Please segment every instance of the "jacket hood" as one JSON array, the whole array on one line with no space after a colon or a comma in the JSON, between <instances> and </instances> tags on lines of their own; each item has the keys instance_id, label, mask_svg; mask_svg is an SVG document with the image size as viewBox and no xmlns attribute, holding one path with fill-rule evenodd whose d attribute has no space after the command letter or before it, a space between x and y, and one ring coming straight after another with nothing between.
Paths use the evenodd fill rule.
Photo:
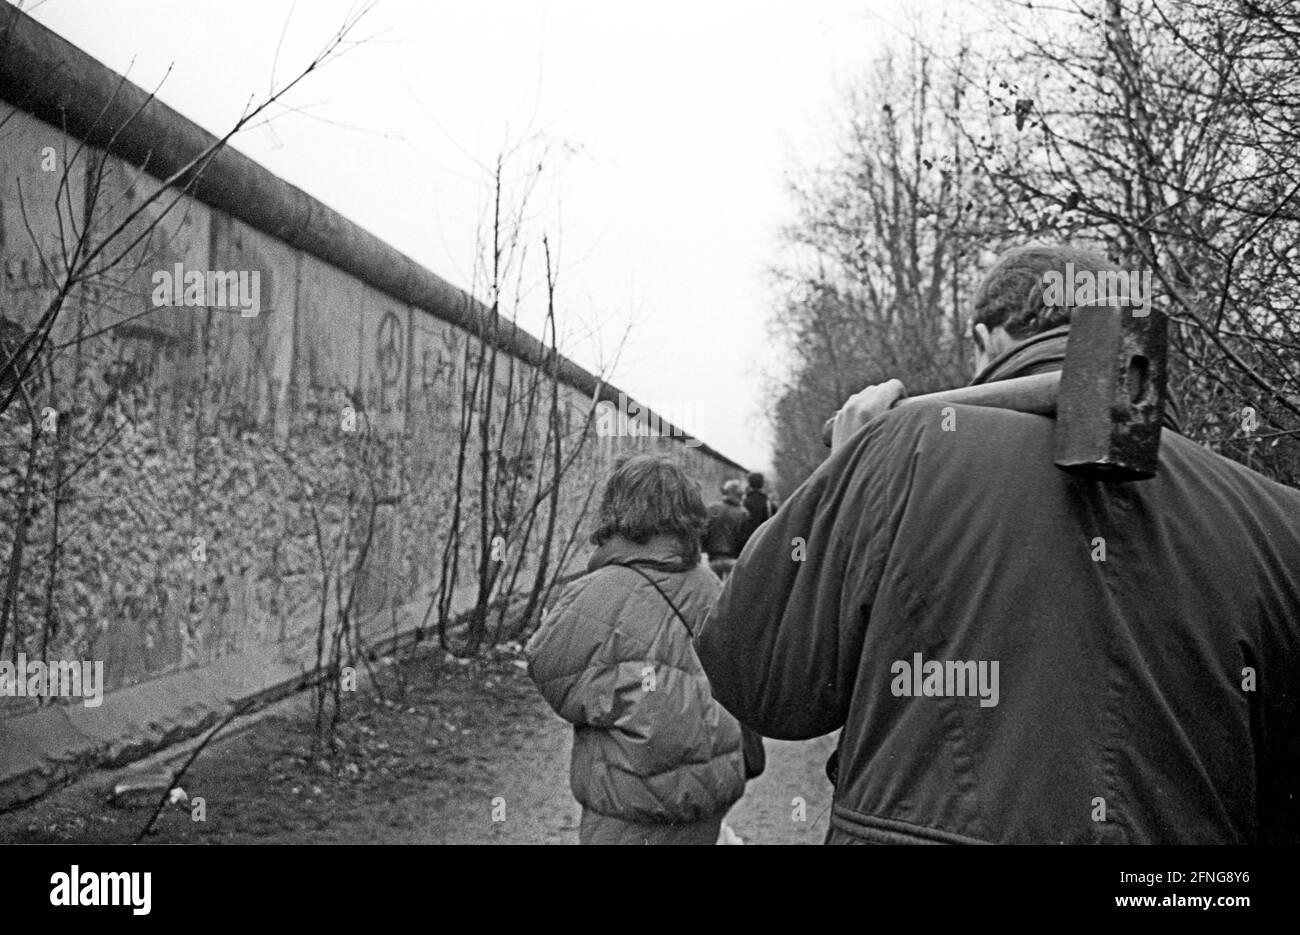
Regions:
<instances>
[{"instance_id":1,"label":"jacket hood","mask_svg":"<svg viewBox=\"0 0 1300 935\"><path fill-rule=\"evenodd\" d=\"M621 536L614 536L598 547L588 562L587 571L591 572L607 565L633 561L654 565L669 571L685 571L699 563L698 551L692 556L688 547L678 538L668 535L659 535L653 537L645 543L634 543Z\"/></svg>"}]
</instances>

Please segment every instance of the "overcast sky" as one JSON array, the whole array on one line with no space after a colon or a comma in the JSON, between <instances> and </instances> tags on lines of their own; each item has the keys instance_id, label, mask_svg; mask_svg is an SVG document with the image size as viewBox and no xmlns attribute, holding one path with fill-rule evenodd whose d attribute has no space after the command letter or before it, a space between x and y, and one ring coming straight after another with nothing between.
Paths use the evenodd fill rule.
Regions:
<instances>
[{"instance_id":1,"label":"overcast sky","mask_svg":"<svg viewBox=\"0 0 1300 935\"><path fill-rule=\"evenodd\" d=\"M490 204L489 168L502 149L524 143L511 178L526 177L525 161L547 152L543 182L532 195L529 238L546 232L560 254L560 301L565 353L593 371L608 361L631 325L612 380L629 393L676 416L702 440L742 463L763 468L771 459L762 374L778 366L780 349L769 346L764 324L777 299L766 270L778 257L777 232L792 212L784 185L789 170L827 155L842 87L906 26L899 4L888 0L789 0L785 2L550 2L379 0L350 36L365 41L303 82L270 124L237 136L236 147L458 286L471 286L478 233ZM159 89L160 99L214 132L225 132L248 103L300 71L359 4L345 0L47 0L25 6L35 18L142 86ZM535 304L520 317L535 334L539 323Z\"/></svg>"}]
</instances>

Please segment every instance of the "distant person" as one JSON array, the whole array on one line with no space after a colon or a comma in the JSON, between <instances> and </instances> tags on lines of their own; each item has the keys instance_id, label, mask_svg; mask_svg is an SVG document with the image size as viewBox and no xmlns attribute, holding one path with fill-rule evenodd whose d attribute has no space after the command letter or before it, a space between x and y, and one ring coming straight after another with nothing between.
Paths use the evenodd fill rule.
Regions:
<instances>
[{"instance_id":1,"label":"distant person","mask_svg":"<svg viewBox=\"0 0 1300 935\"><path fill-rule=\"evenodd\" d=\"M640 455L618 465L604 490L588 573L565 589L526 648L530 675L551 707L574 726L570 786L582 809L578 840L584 844L714 844L719 838L723 815L745 790L745 765L740 724L712 698L711 688L692 647L692 638L722 586L702 565L700 536L709 518L698 488L673 461Z\"/></svg>"},{"instance_id":2,"label":"distant person","mask_svg":"<svg viewBox=\"0 0 1300 935\"><path fill-rule=\"evenodd\" d=\"M708 521L703 541L703 549L708 555L710 567L720 580L725 580L729 574L744 545L745 529L750 521L750 514L741 504L743 488L739 480L731 479L721 484L722 502L710 504L708 508Z\"/></svg>"},{"instance_id":3,"label":"distant person","mask_svg":"<svg viewBox=\"0 0 1300 935\"><path fill-rule=\"evenodd\" d=\"M741 550L754 532L775 513L775 506L764 491L765 478L761 472L753 472L748 475L748 487L742 503L748 514L748 520L742 530Z\"/></svg>"}]
</instances>

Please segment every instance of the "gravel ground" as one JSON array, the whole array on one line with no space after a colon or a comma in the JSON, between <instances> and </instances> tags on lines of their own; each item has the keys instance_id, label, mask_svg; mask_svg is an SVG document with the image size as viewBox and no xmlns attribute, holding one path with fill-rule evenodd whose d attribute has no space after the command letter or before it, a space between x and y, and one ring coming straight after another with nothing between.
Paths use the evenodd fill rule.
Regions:
<instances>
[{"instance_id":1,"label":"gravel ground","mask_svg":"<svg viewBox=\"0 0 1300 935\"><path fill-rule=\"evenodd\" d=\"M579 809L567 788L571 729L550 711L527 678L517 652L501 651L484 660L464 661L436 652L400 662L384 661L375 680L383 696L366 687L347 698L338 734L341 743L333 758L312 756L313 719L309 699L299 696L206 748L181 782L191 804L168 806L146 841L163 843L576 843ZM821 770L834 741L830 737L803 743L767 741L768 767L726 819L747 844L820 843L826 831L831 789ZM0 814L0 842L130 842L147 821L157 798L151 795L129 803L109 804L110 792L123 771L94 773L30 806ZM206 820L194 821L195 796L203 799Z\"/></svg>"}]
</instances>

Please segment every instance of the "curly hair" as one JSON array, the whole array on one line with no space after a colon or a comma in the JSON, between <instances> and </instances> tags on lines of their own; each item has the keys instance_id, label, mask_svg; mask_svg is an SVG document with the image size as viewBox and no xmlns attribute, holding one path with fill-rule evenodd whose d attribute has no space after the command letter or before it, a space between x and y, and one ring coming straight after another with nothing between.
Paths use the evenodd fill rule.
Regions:
<instances>
[{"instance_id":1,"label":"curly hair","mask_svg":"<svg viewBox=\"0 0 1300 935\"><path fill-rule=\"evenodd\" d=\"M701 550L701 538L707 525L708 515L699 487L676 463L666 458L649 455L638 455L620 459L606 485L599 510L598 526L592 537L593 544L601 545L616 535L643 545L656 535L668 535L677 538L682 546L680 554L687 561L697 560Z\"/></svg>"},{"instance_id":2,"label":"curly hair","mask_svg":"<svg viewBox=\"0 0 1300 935\"><path fill-rule=\"evenodd\" d=\"M972 324L980 323L992 330L1001 325L1013 339L1022 340L1063 324L1069 324L1072 309L1069 305L1050 306L1044 305L1045 274L1053 270L1065 276L1067 263L1072 264L1074 271L1108 272L1121 270L1119 266L1095 252L1067 246L1031 245L1010 250L1002 254L986 274L976 291L973 306Z\"/></svg>"}]
</instances>

